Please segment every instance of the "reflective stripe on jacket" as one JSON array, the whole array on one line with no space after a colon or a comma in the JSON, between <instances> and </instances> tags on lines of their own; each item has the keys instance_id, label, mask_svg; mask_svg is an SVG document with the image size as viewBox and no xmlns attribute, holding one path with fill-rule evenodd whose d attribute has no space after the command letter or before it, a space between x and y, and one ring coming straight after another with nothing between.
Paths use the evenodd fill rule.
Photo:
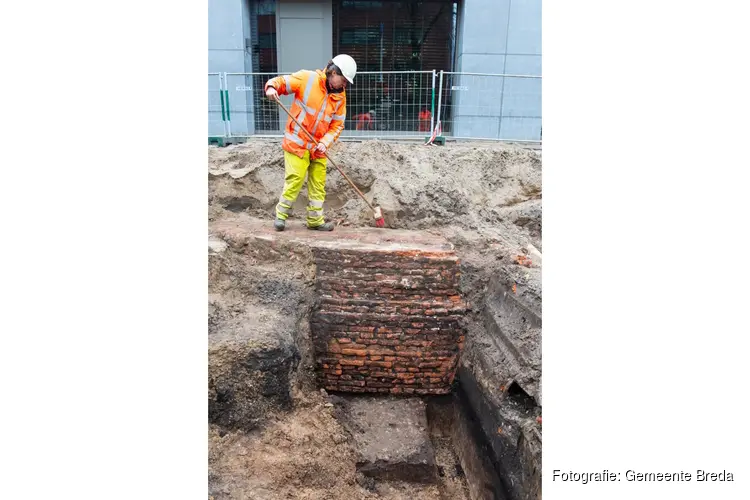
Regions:
<instances>
[{"instance_id":1,"label":"reflective stripe on jacket","mask_svg":"<svg viewBox=\"0 0 750 500\"><path fill-rule=\"evenodd\" d=\"M302 70L290 75L282 75L271 79L266 83L265 88L274 87L280 95L295 95L290 111L293 116L320 142L329 148L343 130L346 113L346 96L345 91L338 93L328 93L326 86L326 74L320 70L313 71ZM325 155L314 150L315 145L293 120L288 119L282 144L283 149L302 158L306 150L311 150L311 158L321 158Z\"/></svg>"}]
</instances>

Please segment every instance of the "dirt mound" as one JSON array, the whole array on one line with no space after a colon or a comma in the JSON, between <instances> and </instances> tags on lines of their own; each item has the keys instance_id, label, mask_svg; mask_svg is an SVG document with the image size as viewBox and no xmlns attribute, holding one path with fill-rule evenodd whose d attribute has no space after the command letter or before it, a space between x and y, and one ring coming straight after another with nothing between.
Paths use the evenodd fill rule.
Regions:
<instances>
[{"instance_id":1,"label":"dirt mound","mask_svg":"<svg viewBox=\"0 0 750 500\"><path fill-rule=\"evenodd\" d=\"M497 226L505 221L518 222L525 227L530 225L539 232L533 221L540 219L541 193L541 159L537 152L518 147L495 144L454 144L444 147L425 146L417 143L403 143L372 140L356 143L345 142L337 144L330 154L370 201L383 207L389 228L419 229L456 224L462 227L476 229ZM284 169L280 141L254 140L242 145L209 149L210 203L215 210L250 211L259 216L271 216L283 185ZM341 224L372 225L372 214L336 169L329 165L326 209L328 217ZM308 194L304 187L295 206L296 217L303 216Z\"/></svg>"}]
</instances>

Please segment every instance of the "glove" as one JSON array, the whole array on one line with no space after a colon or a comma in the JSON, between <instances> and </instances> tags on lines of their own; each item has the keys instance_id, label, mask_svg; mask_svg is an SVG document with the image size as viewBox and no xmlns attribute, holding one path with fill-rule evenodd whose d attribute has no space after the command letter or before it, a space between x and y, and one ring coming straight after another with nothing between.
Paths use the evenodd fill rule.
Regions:
<instances>
[{"instance_id":1,"label":"glove","mask_svg":"<svg viewBox=\"0 0 750 500\"><path fill-rule=\"evenodd\" d=\"M272 87L268 87L267 91L266 89L266 94L267 98L271 100L276 101L279 99L279 95L276 89Z\"/></svg>"},{"instance_id":2,"label":"glove","mask_svg":"<svg viewBox=\"0 0 750 500\"><path fill-rule=\"evenodd\" d=\"M316 148L316 151L318 151L321 153L325 154L327 150L327 147L321 142L319 142Z\"/></svg>"}]
</instances>

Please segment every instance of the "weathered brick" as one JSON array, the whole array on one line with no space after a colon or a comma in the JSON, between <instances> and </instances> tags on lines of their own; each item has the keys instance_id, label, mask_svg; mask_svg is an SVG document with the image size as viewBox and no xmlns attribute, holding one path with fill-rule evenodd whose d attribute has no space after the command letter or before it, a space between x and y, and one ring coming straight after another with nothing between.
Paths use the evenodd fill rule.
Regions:
<instances>
[{"instance_id":1,"label":"weathered brick","mask_svg":"<svg viewBox=\"0 0 750 500\"><path fill-rule=\"evenodd\" d=\"M351 349L345 348L340 350L343 355L349 355L365 357L367 355L367 351L364 349Z\"/></svg>"},{"instance_id":2,"label":"weathered brick","mask_svg":"<svg viewBox=\"0 0 750 500\"><path fill-rule=\"evenodd\" d=\"M421 357L421 351L410 351L404 350L399 352L400 355L404 357ZM409 347L404 347L405 350ZM401 346L396 346L399 347Z\"/></svg>"},{"instance_id":3,"label":"weathered brick","mask_svg":"<svg viewBox=\"0 0 750 500\"><path fill-rule=\"evenodd\" d=\"M364 387L366 383L364 380L340 380L339 379L338 384L342 386L353 386Z\"/></svg>"},{"instance_id":4,"label":"weathered brick","mask_svg":"<svg viewBox=\"0 0 750 500\"><path fill-rule=\"evenodd\" d=\"M370 355L374 355L387 356L395 354L396 350L385 347L374 346L368 348L366 352Z\"/></svg>"},{"instance_id":5,"label":"weathered brick","mask_svg":"<svg viewBox=\"0 0 750 500\"><path fill-rule=\"evenodd\" d=\"M346 370L346 367L363 366L365 363L365 361L360 359L343 359L339 361L342 366L343 364Z\"/></svg>"},{"instance_id":6,"label":"weathered brick","mask_svg":"<svg viewBox=\"0 0 750 500\"><path fill-rule=\"evenodd\" d=\"M370 366L380 367L385 368L391 368L393 364L392 362L382 361L368 361L366 364Z\"/></svg>"},{"instance_id":7,"label":"weathered brick","mask_svg":"<svg viewBox=\"0 0 750 500\"><path fill-rule=\"evenodd\" d=\"M451 351L445 350L433 350L431 352L433 356L453 356L455 353Z\"/></svg>"},{"instance_id":8,"label":"weathered brick","mask_svg":"<svg viewBox=\"0 0 750 500\"><path fill-rule=\"evenodd\" d=\"M384 388L389 388L393 386L392 383L386 383L370 381L367 381L366 385L367 387Z\"/></svg>"},{"instance_id":9,"label":"weathered brick","mask_svg":"<svg viewBox=\"0 0 750 500\"><path fill-rule=\"evenodd\" d=\"M377 344L384 346L396 346L400 344L400 341L396 339L377 339ZM392 334L395 335L397 334Z\"/></svg>"},{"instance_id":10,"label":"weathered brick","mask_svg":"<svg viewBox=\"0 0 750 500\"><path fill-rule=\"evenodd\" d=\"M434 368L442 366L443 363L439 362L421 362L423 363L419 363L418 368Z\"/></svg>"}]
</instances>

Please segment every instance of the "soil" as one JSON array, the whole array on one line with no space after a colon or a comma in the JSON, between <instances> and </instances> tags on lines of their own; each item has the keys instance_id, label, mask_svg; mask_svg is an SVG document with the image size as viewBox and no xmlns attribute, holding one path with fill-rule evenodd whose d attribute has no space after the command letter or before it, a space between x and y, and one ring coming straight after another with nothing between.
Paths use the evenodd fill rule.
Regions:
<instances>
[{"instance_id":1,"label":"soil","mask_svg":"<svg viewBox=\"0 0 750 500\"><path fill-rule=\"evenodd\" d=\"M295 393L295 408L292 412L267 415L266 426L253 432L227 431L220 426L212 425L209 431L209 497L216 499L270 500L283 499L328 500L333 499L443 500L469 498L462 496L449 496L445 493L461 492L461 485L455 486L454 473L437 484L429 485L398 481L376 481L357 473L354 466L356 459L350 436L334 416L335 409L320 392ZM438 462L445 469L455 471L455 463L447 464L441 455ZM440 447L440 453L448 453Z\"/></svg>"},{"instance_id":2,"label":"soil","mask_svg":"<svg viewBox=\"0 0 750 500\"><path fill-rule=\"evenodd\" d=\"M211 413L209 439L209 496L218 499L428 499L469 498L466 484L449 443L440 435L433 438L442 479L431 485L378 480L357 474L352 440L335 416L330 397L319 392L313 381L306 316L314 300L312 290L314 271L309 255L299 248L254 248L218 239L210 230L215 223L240 214L272 223L285 176L280 141L260 139L225 148L209 147L209 405ZM462 291L474 308L468 319L470 332L478 337L486 336L480 311L489 287L515 287L517 302L535 312L541 314L541 270L538 263L518 265L518 256L528 255L530 244L541 252L541 156L538 151L491 143L450 143L444 147L374 140L338 143L329 153L371 202L382 207L388 228L425 230L450 240L462 260ZM373 215L329 161L325 217L340 226L374 226ZM303 224L307 199L304 186L289 223ZM282 367L271 377L263 374L266 360ZM466 345L482 345L484 341L478 338Z\"/></svg>"}]
</instances>

